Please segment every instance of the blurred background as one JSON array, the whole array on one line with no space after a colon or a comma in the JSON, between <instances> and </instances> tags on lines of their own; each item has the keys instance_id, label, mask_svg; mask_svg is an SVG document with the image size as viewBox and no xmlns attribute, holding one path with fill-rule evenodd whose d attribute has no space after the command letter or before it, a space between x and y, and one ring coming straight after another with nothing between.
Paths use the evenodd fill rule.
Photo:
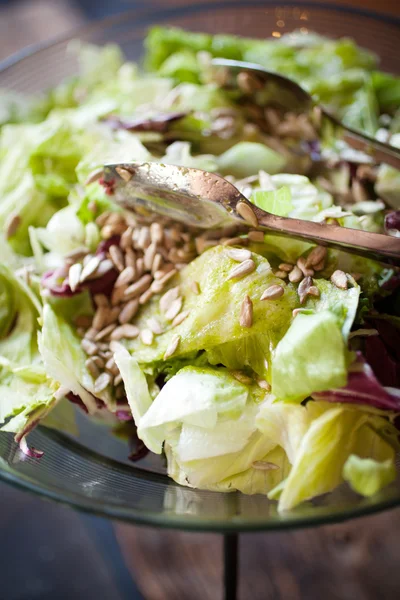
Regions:
<instances>
[{"instance_id":1,"label":"blurred background","mask_svg":"<svg viewBox=\"0 0 400 600\"><path fill-rule=\"evenodd\" d=\"M213 600L222 596L222 542L220 536L163 531L120 524L77 513L70 508L52 503L0 484L0 537L2 544L0 567L0 600L92 600ZM383 600L398 600L400 588L400 573L398 566L400 527L400 509L340 525L308 530L269 534L247 534L241 536L241 571L239 599L244 600ZM129 9L152 8L155 20L159 9L172 5L185 6L192 0L115 0L111 2L96 0L0 0L0 60L28 45L41 42L69 31L92 20ZM351 6L396 17L400 16L399 0L336 0L337 5ZM225 0L203 0L204 10L208 5L223 4ZM329 4L319 1L319 6Z\"/></svg>"}]
</instances>

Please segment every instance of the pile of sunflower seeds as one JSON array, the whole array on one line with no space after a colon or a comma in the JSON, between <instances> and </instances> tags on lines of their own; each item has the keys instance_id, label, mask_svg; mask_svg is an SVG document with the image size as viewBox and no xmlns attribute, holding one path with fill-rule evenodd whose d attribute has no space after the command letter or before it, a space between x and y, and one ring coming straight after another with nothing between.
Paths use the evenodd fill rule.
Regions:
<instances>
[{"instance_id":1,"label":"pile of sunflower seeds","mask_svg":"<svg viewBox=\"0 0 400 600\"><path fill-rule=\"evenodd\" d=\"M156 336L164 332L163 325L154 317L148 319L146 327L141 329L133 322L141 306L146 305L154 295L159 297L159 307L167 322L173 327L179 325L188 316L179 286L166 289L175 275L190 262L207 249L222 243L229 248L226 253L236 264L227 276L229 280L241 279L254 271L256 267L251 251L246 247L249 242L263 242L263 233L254 229L249 231L247 237L239 237L240 227L235 226L224 229L200 233L186 229L180 224L164 222L153 222L149 225L136 215L108 212L101 215L96 219L103 241L108 241L108 249L102 253L79 252L69 257L67 281L73 292L84 282L103 277L111 270L119 272L110 295L94 294L95 312L94 317L78 317L76 323L82 347L87 355L86 367L94 379L94 391L98 394L110 386L114 387L117 399L125 395L120 373L113 357L122 339L129 340L139 337L143 344L151 346ZM316 246L306 258L300 257L295 264L281 263L274 274L279 278L297 284L300 303L304 303L307 296L318 297L319 291L312 279L315 273L325 268L326 251L324 247ZM249 296L245 295L242 302L239 319L242 327L250 328L253 323L253 303ZM250 225L257 228L258 222L257 217L250 204L240 202L236 212ZM276 284L270 285L259 298L266 301L278 300L285 294L285 286L282 280L282 285ZM348 279L343 271L335 271L331 278L333 284L342 289L347 289ZM170 358L179 347L180 336L174 335L164 355L164 360ZM201 293L199 283L193 280L191 288L196 295ZM261 387L268 389L268 383L261 380ZM300 310L295 308L294 315Z\"/></svg>"}]
</instances>

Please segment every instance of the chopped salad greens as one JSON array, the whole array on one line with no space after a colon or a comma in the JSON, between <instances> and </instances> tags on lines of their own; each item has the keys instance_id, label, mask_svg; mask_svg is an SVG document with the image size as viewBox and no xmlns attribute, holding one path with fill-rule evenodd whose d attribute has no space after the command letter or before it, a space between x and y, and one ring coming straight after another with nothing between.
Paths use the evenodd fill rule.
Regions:
<instances>
[{"instance_id":1,"label":"chopped salad greens","mask_svg":"<svg viewBox=\"0 0 400 600\"><path fill-rule=\"evenodd\" d=\"M154 27L146 36L144 70L125 60L117 45L97 47L74 42L69 49L79 57L80 73L39 97L23 98L4 90L1 94L0 173L0 429L14 434L24 454L39 459L43 452L28 445L26 437L38 423L74 431L73 404L95 418L116 424L130 422L145 451L166 455L169 476L182 485L204 489L269 495L283 512L347 482L356 493L370 497L395 479L395 455L399 448L396 418L400 410L400 274L393 269L349 254L249 229L196 230L160 217L149 222L143 215L124 212L113 200L113 188L101 179L104 163L156 161L217 172L233 183L255 205L274 214L400 236L400 173L388 165L373 165L370 158L338 141L330 131L319 131L307 115L281 114L274 106L259 106L241 85L233 92L217 79L210 62L213 56L251 61L293 78L346 124L398 146L400 142L400 78L379 71L377 57L347 38L336 40L294 32L276 40L259 40Z\"/></svg>"}]
</instances>

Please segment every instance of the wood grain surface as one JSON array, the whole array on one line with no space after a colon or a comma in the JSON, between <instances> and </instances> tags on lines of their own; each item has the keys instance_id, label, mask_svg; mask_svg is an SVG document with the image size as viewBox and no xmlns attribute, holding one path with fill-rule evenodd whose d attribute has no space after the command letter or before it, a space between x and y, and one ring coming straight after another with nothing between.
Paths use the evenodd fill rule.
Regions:
<instances>
[{"instance_id":1,"label":"wood grain surface","mask_svg":"<svg viewBox=\"0 0 400 600\"><path fill-rule=\"evenodd\" d=\"M400 509L338 525L280 533L242 535L240 543L240 575L239 600L398 600L400 596ZM115 523L115 532L127 566L147 600L216 600L222 596L222 541L220 536L208 534L196 534L141 528ZM77 3L66 0L25 0L0 8L0 59L22 47L67 31L85 20ZM400 16L400 0L353 0L351 5ZM0 524L3 539L13 536L11 502L14 492L9 492L9 509L6 513L11 520ZM104 595L97 591L97 599L119 598L119 591L111 592L112 581L99 579ZM71 531L80 525L71 514L67 514ZM88 542L86 548L92 547L98 566L104 558L96 558L95 547ZM175 0L175 4L187 4L189 0ZM126 0L126 7L131 8L136 3ZM159 1L152 4L167 5L171 2ZM337 0L337 4L349 4L344 0ZM94 596L76 594L77 598ZM83 561L80 566L88 568L88 564ZM14 517L18 518L17 503Z\"/></svg>"},{"instance_id":2,"label":"wood grain surface","mask_svg":"<svg viewBox=\"0 0 400 600\"><path fill-rule=\"evenodd\" d=\"M240 535L240 557L239 600L397 600L400 596L400 571L398 567L400 546L400 510L392 510L370 517L355 520L343 524L282 533L244 534ZM214 600L222 598L222 541L219 535L197 534L158 530L115 524L115 530L125 560L146 600Z\"/></svg>"}]
</instances>

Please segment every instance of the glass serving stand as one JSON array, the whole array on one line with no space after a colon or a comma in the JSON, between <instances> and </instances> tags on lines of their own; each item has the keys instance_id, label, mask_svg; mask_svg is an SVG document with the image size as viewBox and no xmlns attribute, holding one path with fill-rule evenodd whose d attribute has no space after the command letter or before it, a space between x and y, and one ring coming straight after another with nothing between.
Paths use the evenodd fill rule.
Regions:
<instances>
[{"instance_id":1,"label":"glass serving stand","mask_svg":"<svg viewBox=\"0 0 400 600\"><path fill-rule=\"evenodd\" d=\"M279 530L337 522L383 510L400 504L400 479L372 498L362 499L344 485L329 494L308 502L285 514L278 514L275 503L260 495L250 496L235 492L227 494L197 490L181 487L168 478L162 460L152 454L135 463L129 462L127 444L111 435L105 426L93 423L77 412L80 433L76 438L41 426L30 435L29 443L45 452L41 460L26 458L14 443L11 435L0 434L0 478L8 483L88 512L133 523L197 531L219 532L224 535L224 600L235 600L237 591L238 557L238 537L240 532ZM39 92L53 86L76 72L77 66L72 56L65 51L71 39L77 38L96 44L115 42L120 45L128 58L136 60L141 57L143 40L149 26L156 23L175 25L197 31L240 34L262 38L301 29L305 35L311 30L334 37L349 35L360 44L371 49L381 56L383 69L394 72L398 69L399 22L395 18L331 6L306 3L279 7L264 1L234 2L220 1L148 10L137 10L92 24L52 43L29 48L0 64L0 87L27 93Z\"/></svg>"}]
</instances>

